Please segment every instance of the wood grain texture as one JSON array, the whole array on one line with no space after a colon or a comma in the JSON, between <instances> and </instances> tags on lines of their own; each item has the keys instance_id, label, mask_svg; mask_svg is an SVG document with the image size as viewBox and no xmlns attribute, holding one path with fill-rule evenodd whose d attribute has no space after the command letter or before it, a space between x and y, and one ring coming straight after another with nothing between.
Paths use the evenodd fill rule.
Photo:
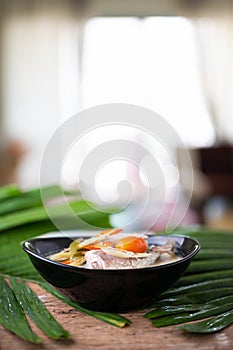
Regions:
<instances>
[{"instance_id":1,"label":"wood grain texture","mask_svg":"<svg viewBox=\"0 0 233 350\"><path fill-rule=\"evenodd\" d=\"M147 319L143 318L144 312L136 312L124 314L133 322L131 326L121 329L117 328L80 313L49 294L37 286L31 285L33 289L42 299L45 305L58 321L72 334L72 340L57 341L50 339L33 325L31 326L43 340L42 344L35 345L19 339L18 337L4 329L0 325L0 350L7 350L11 349L24 350L36 350L40 349L45 350L94 350L98 349L105 350L174 350L233 350L233 326L228 327L224 331L210 335L194 335L182 332L173 327L159 328L161 329L154 328Z\"/></svg>"}]
</instances>

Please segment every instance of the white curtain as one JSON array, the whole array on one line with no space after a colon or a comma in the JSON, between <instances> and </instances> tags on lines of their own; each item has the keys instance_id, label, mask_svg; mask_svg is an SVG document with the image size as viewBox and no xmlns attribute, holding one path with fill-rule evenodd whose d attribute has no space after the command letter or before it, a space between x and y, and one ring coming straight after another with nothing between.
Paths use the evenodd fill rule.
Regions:
<instances>
[{"instance_id":1,"label":"white curtain","mask_svg":"<svg viewBox=\"0 0 233 350\"><path fill-rule=\"evenodd\" d=\"M82 43L82 32L81 23L82 13L77 2L73 0L67 1L58 0L54 1L36 0L25 1L16 0L12 1L1 1L0 7L1 17L1 38L0 42L1 80L2 91L1 96L1 119L2 143L15 139L25 146L26 152L20 165L18 173L18 182L28 186L39 184L39 177L40 161L44 147L52 134L62 121L78 112L80 108L79 87L80 62L79 57L80 48L77 46ZM48 175L54 171L48 169Z\"/></svg>"},{"instance_id":2,"label":"white curtain","mask_svg":"<svg viewBox=\"0 0 233 350\"><path fill-rule=\"evenodd\" d=\"M55 129L65 120L83 108L81 100L85 101L85 96L81 96L81 88L85 89L85 85L80 84L81 79L80 72L85 71L86 63L82 67L83 37L86 18L91 16L112 15L182 15L193 19L194 26L197 36L197 43L200 50L200 69L207 106L215 124L218 141L233 141L232 98L233 76L232 68L233 56L233 12L230 0L197 2L200 7L190 7L184 8L185 3L194 5L194 1L186 2L171 0L164 2L157 2L153 0L139 1L119 1L115 3L105 0L58 0L54 1L46 0L0 0L1 29L0 44L0 81L1 85L0 102L1 121L0 130L0 141L5 142L4 137L19 139L27 150L19 169L19 182L28 186L39 184L40 160L44 147ZM140 22L148 23L148 33L152 32L150 28L150 20ZM88 87L89 95L92 90L94 84ZM147 94L150 98L152 89L148 89ZM53 169L48 169L48 174L54 174ZM150 99L154 103L154 95ZM203 3L208 5L204 8Z\"/></svg>"},{"instance_id":3,"label":"white curtain","mask_svg":"<svg viewBox=\"0 0 233 350\"><path fill-rule=\"evenodd\" d=\"M196 34L198 48L200 55L200 72L203 84L203 90L209 112L215 127L216 137L218 143L233 143L233 4L231 0L225 0L217 2L208 2L208 7L199 9L197 13L193 13L196 17L193 21Z\"/></svg>"}]
</instances>

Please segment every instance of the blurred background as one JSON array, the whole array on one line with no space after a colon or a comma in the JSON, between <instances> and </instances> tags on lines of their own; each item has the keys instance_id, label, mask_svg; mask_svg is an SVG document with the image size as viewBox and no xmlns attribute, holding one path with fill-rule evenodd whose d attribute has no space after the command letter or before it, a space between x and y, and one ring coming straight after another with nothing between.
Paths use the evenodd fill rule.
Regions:
<instances>
[{"instance_id":1,"label":"blurred background","mask_svg":"<svg viewBox=\"0 0 233 350\"><path fill-rule=\"evenodd\" d=\"M96 105L115 102L135 104L151 109L167 120L177 132L190 152L194 171L194 184L189 215L184 224L203 223L212 227L233 229L233 153L232 149L233 135L233 2L229 0L162 0L120 0L116 1L96 0L0 0L0 185L16 182L23 188L38 187L41 157L48 141L59 125L80 111ZM125 173L125 163L119 162L102 173L105 180L96 184L105 191L109 191L112 179ZM177 147L175 151L184 197L191 189L187 187L186 170L182 160L183 150ZM69 163L64 175L67 182L72 182ZM82 144L81 154L85 154L87 144L93 141L93 137ZM51 167L48 171L50 182L55 176L51 158ZM129 180L134 179L132 168L127 174ZM97 134L95 141L100 143L103 135ZM131 138L137 140L138 135L129 132ZM108 135L115 137L114 130L109 130ZM118 133L123 134L128 132L122 129ZM146 138L145 143L149 144L150 140Z\"/></svg>"}]
</instances>

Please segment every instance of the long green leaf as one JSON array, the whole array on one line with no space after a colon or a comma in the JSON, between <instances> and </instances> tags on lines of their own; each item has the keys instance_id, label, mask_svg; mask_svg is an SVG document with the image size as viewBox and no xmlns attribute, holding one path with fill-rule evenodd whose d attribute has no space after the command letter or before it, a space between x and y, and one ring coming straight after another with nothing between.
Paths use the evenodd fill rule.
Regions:
<instances>
[{"instance_id":1,"label":"long green leaf","mask_svg":"<svg viewBox=\"0 0 233 350\"><path fill-rule=\"evenodd\" d=\"M233 296L231 295L229 296L223 297L213 300L210 301L206 303L198 304L189 304L179 305L175 306L169 305L158 307L155 309L146 313L144 316L145 318L152 319L158 318L164 316L172 315L176 315L187 312L193 313L195 311L207 310L220 306L227 304L232 304L233 302Z\"/></svg>"},{"instance_id":2,"label":"long green leaf","mask_svg":"<svg viewBox=\"0 0 233 350\"><path fill-rule=\"evenodd\" d=\"M183 325L178 327L178 328L191 333L214 333L219 331L225 328L233 323L233 310L224 313L216 317L210 318L210 319L199 322L192 324Z\"/></svg>"},{"instance_id":3,"label":"long green leaf","mask_svg":"<svg viewBox=\"0 0 233 350\"><path fill-rule=\"evenodd\" d=\"M218 288L216 289L197 292L190 292L186 294L183 294L173 295L167 298L162 299L164 298L159 299L156 303L156 305L160 307L160 306L173 305L196 304L205 303L213 300L220 297L229 296L233 294L233 287L229 287L227 288Z\"/></svg>"},{"instance_id":4,"label":"long green leaf","mask_svg":"<svg viewBox=\"0 0 233 350\"><path fill-rule=\"evenodd\" d=\"M48 291L50 293L57 297L59 299L83 313L110 324L121 328L126 326L130 324L132 322L131 321L124 317L117 314L111 313L101 312L89 310L82 307L77 303L66 297L47 284L43 283L39 283L41 287Z\"/></svg>"},{"instance_id":5,"label":"long green leaf","mask_svg":"<svg viewBox=\"0 0 233 350\"><path fill-rule=\"evenodd\" d=\"M24 310L35 324L46 334L51 338L56 339L69 338L70 334L58 323L33 291L22 281L17 281L13 278L10 279L11 286L13 290L18 301Z\"/></svg>"},{"instance_id":6,"label":"long green leaf","mask_svg":"<svg viewBox=\"0 0 233 350\"><path fill-rule=\"evenodd\" d=\"M226 258L222 259L212 259L200 261L193 261L193 262L190 266L187 271L187 273L195 273L205 271L215 271L218 269L232 269L233 263L233 258L229 258L225 259Z\"/></svg>"},{"instance_id":7,"label":"long green leaf","mask_svg":"<svg viewBox=\"0 0 233 350\"><path fill-rule=\"evenodd\" d=\"M233 257L232 249L229 248L221 249L216 248L218 249L203 248L198 254L195 260L210 259L214 259L231 258Z\"/></svg>"},{"instance_id":8,"label":"long green leaf","mask_svg":"<svg viewBox=\"0 0 233 350\"><path fill-rule=\"evenodd\" d=\"M2 326L14 333L23 339L31 342L38 343L41 341L40 339L31 329L23 311L14 294L8 284L0 277L0 322Z\"/></svg>"},{"instance_id":9,"label":"long green leaf","mask_svg":"<svg viewBox=\"0 0 233 350\"><path fill-rule=\"evenodd\" d=\"M20 195L11 198L7 198L3 201L1 202L0 211L0 215L4 215L5 214L10 213L29 208L31 208L39 206L43 206L43 203L41 197L40 189L35 189L24 192ZM47 200L61 196L62 192L61 188L58 186L56 186L52 185L54 186L50 186L43 188L43 193Z\"/></svg>"},{"instance_id":10,"label":"long green leaf","mask_svg":"<svg viewBox=\"0 0 233 350\"><path fill-rule=\"evenodd\" d=\"M193 292L197 292L209 290L218 288L233 287L233 277L229 278L224 278L210 281L206 281L190 285L183 286L174 288L170 288L167 292L163 293L163 298L175 295L183 294L191 291Z\"/></svg>"},{"instance_id":11,"label":"long green leaf","mask_svg":"<svg viewBox=\"0 0 233 350\"><path fill-rule=\"evenodd\" d=\"M154 326L158 327L189 322L192 320L204 319L214 315L222 315L193 324L183 324L180 328L189 332L209 333L217 331L224 328L233 322L232 309L233 311L233 267L233 250L230 248L233 247L233 235L228 232L213 231L205 229L195 230L183 230L175 230L173 234L181 234L193 237L200 242L202 249L194 259L184 276L178 281L174 287L163 293L159 299L149 306L156 308L146 313L145 317L151 319Z\"/></svg>"},{"instance_id":12,"label":"long green leaf","mask_svg":"<svg viewBox=\"0 0 233 350\"><path fill-rule=\"evenodd\" d=\"M152 324L157 327L162 327L166 326L175 325L201 319L206 318L211 316L215 316L231 310L232 308L232 304L224 304L214 307L206 307L200 310L196 311L197 312L193 311L187 313L183 312L181 314L177 313L172 315L161 317L157 319L152 319Z\"/></svg>"},{"instance_id":13,"label":"long green leaf","mask_svg":"<svg viewBox=\"0 0 233 350\"><path fill-rule=\"evenodd\" d=\"M193 274L186 275L179 280L176 284L176 287L181 286L186 286L186 285L190 286L193 284L209 281L217 280L223 278L231 278L233 275L233 269L222 270L220 269L216 271L206 272L204 272Z\"/></svg>"},{"instance_id":14,"label":"long green leaf","mask_svg":"<svg viewBox=\"0 0 233 350\"><path fill-rule=\"evenodd\" d=\"M4 200L2 199L7 199L13 197L19 196L22 193L18 186L14 184L10 184L3 187L0 187L0 201Z\"/></svg>"},{"instance_id":15,"label":"long green leaf","mask_svg":"<svg viewBox=\"0 0 233 350\"><path fill-rule=\"evenodd\" d=\"M70 209L69 210L66 204L62 204L51 207L49 210L50 217L56 219L60 219L60 223L63 227L67 227L71 221L71 226L77 224L81 225L83 220L84 224L85 222L92 223L94 217L94 222L100 218L105 220L109 228L109 222L108 220L109 214L97 211L90 207L87 202L79 201L69 202ZM30 223L43 221L49 219L47 212L44 207L37 207L35 208L27 209L15 212L11 214L4 215L0 217L0 231L6 230L11 228ZM76 219L72 220L72 216L70 214L70 210L74 213L80 218L79 223ZM67 218L67 222L64 220Z\"/></svg>"}]
</instances>

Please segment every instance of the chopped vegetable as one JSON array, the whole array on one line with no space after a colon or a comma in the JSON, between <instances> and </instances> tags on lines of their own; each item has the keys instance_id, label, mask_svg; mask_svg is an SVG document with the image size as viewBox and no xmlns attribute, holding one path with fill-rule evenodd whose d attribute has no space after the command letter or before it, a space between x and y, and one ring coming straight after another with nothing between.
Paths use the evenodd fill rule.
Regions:
<instances>
[{"instance_id":1,"label":"chopped vegetable","mask_svg":"<svg viewBox=\"0 0 233 350\"><path fill-rule=\"evenodd\" d=\"M86 249L91 250L97 250L103 248L112 247L113 245L113 243L109 241L101 241L103 242L98 242L92 245L86 246L85 247Z\"/></svg>"},{"instance_id":2,"label":"chopped vegetable","mask_svg":"<svg viewBox=\"0 0 233 350\"><path fill-rule=\"evenodd\" d=\"M102 231L95 236L81 241L77 239L72 242L69 247L64 248L62 251L49 256L50 259L72 266L80 266L92 269L124 269L143 268L171 262L180 259L174 252L172 239L170 239L162 246L157 246L153 245L148 248L147 236L140 234L129 235L121 233L122 229L111 229Z\"/></svg>"},{"instance_id":3,"label":"chopped vegetable","mask_svg":"<svg viewBox=\"0 0 233 350\"><path fill-rule=\"evenodd\" d=\"M106 237L109 237L114 235L122 231L122 229L110 229L102 231L95 236L85 240L79 244L79 248L86 248L86 247L96 243L99 242L100 242L106 239Z\"/></svg>"},{"instance_id":4,"label":"chopped vegetable","mask_svg":"<svg viewBox=\"0 0 233 350\"><path fill-rule=\"evenodd\" d=\"M130 237L127 237L120 239L116 245L116 248L134 252L135 253L143 253L147 251L147 243L143 238L132 236L128 236Z\"/></svg>"}]
</instances>

